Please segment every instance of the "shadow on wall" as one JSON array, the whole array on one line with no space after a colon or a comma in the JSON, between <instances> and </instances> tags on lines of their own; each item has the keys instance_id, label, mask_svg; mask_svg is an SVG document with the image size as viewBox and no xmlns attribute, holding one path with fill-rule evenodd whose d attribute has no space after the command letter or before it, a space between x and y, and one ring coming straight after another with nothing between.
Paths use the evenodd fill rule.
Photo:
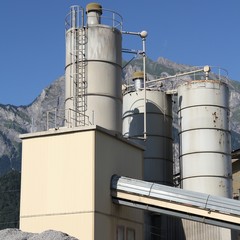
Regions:
<instances>
[{"instance_id":1,"label":"shadow on wall","mask_svg":"<svg viewBox=\"0 0 240 240\"><path fill-rule=\"evenodd\" d=\"M149 240L187 240L184 231L182 221L181 219L170 216L162 215L152 214L151 219L151 224L148 230L150 231L150 236ZM162 226L160 228L155 226L160 226L158 225Z\"/></svg>"},{"instance_id":2,"label":"shadow on wall","mask_svg":"<svg viewBox=\"0 0 240 240\"><path fill-rule=\"evenodd\" d=\"M144 166L144 180L172 186L173 184L173 165L172 146L173 142L172 135L172 116L165 115L165 110L160 108L160 107L152 102L147 102L146 106L147 118L147 132L148 140L144 141L136 138L143 137L144 127L144 119L143 106L139 106L131 111L129 121L129 135L132 140L141 144L146 147ZM145 239L150 240L186 240L186 238L183 227L182 220L171 216L161 215L154 213L145 213Z\"/></svg>"}]
</instances>

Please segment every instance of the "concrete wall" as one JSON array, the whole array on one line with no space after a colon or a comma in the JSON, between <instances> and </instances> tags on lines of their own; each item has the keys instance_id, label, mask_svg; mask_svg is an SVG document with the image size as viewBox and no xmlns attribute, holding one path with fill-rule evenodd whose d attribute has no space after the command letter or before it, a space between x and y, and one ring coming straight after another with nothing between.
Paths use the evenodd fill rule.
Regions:
<instances>
[{"instance_id":1,"label":"concrete wall","mask_svg":"<svg viewBox=\"0 0 240 240\"><path fill-rule=\"evenodd\" d=\"M41 232L48 229L52 229L65 232L80 239L90 240L111 239L115 239L117 226L119 225L134 228L136 235L136 239L142 239L143 220L142 211L115 205L111 202L110 187L110 179L113 174L117 174L131 176L134 178L142 178L142 164L143 152L140 148L125 141L112 136L101 129L96 127L83 130L63 130L21 135L23 141L22 162L21 202L20 209L20 229L24 231L35 232Z\"/></svg>"}]
</instances>

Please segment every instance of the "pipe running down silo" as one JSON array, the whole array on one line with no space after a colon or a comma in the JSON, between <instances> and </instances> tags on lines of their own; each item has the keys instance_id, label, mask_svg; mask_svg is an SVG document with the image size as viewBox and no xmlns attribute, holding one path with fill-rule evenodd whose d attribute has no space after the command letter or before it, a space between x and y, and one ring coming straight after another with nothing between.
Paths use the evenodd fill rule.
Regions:
<instances>
[{"instance_id":1,"label":"pipe running down silo","mask_svg":"<svg viewBox=\"0 0 240 240\"><path fill-rule=\"evenodd\" d=\"M89 125L98 125L116 133L121 133L122 129L121 117L122 109L121 77L122 67L122 36L121 31L122 21L116 21L117 15L121 20L121 16L114 12L111 16L111 25L103 23L104 10L100 4L95 3L91 3L86 6L87 24L84 23L84 10L80 7L73 6L67 19L66 28L66 56L65 79L66 83L65 92L65 126L70 127L75 127Z\"/></svg>"}]
</instances>

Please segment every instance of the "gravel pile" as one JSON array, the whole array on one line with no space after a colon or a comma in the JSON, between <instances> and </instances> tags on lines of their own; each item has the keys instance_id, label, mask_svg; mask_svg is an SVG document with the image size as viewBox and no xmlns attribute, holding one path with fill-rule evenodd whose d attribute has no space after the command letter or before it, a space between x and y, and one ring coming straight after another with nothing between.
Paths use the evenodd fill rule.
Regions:
<instances>
[{"instance_id":1,"label":"gravel pile","mask_svg":"<svg viewBox=\"0 0 240 240\"><path fill-rule=\"evenodd\" d=\"M38 234L33 233L29 233L23 232L17 229L5 229L0 231L0 239L3 240L79 240L64 233L57 231L52 230L48 230Z\"/></svg>"}]
</instances>

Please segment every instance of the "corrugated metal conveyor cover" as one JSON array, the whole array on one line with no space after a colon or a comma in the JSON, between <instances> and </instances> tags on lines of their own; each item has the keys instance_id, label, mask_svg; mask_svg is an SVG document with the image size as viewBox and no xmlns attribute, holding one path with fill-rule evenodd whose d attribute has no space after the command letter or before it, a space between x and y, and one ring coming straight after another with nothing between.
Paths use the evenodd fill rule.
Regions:
<instances>
[{"instance_id":1,"label":"corrugated metal conveyor cover","mask_svg":"<svg viewBox=\"0 0 240 240\"><path fill-rule=\"evenodd\" d=\"M211 209L211 211L218 211L222 213L228 214L232 214L238 216L240 216L240 201L235 200L221 197L215 196L213 196L209 195L208 201L206 207L207 208Z\"/></svg>"},{"instance_id":2,"label":"corrugated metal conveyor cover","mask_svg":"<svg viewBox=\"0 0 240 240\"><path fill-rule=\"evenodd\" d=\"M181 205L183 205L194 208L198 208L206 210L210 212L218 212L223 214L232 215L230 214L240 217L240 201L235 200L222 197L212 196L207 194L170 187L163 185L158 184L129 178L121 176L113 175L111 185L112 190L119 192L124 192L129 193L135 195L139 195L151 198L162 200L168 202L172 202Z\"/></svg>"},{"instance_id":3,"label":"corrugated metal conveyor cover","mask_svg":"<svg viewBox=\"0 0 240 240\"><path fill-rule=\"evenodd\" d=\"M153 185L150 192L150 196L158 199L162 199L168 201L180 203L185 204L187 204L201 208L205 208L208 197L208 195L199 193L198 192L184 191L181 189L170 187L165 186L157 184L153 184Z\"/></svg>"},{"instance_id":4,"label":"corrugated metal conveyor cover","mask_svg":"<svg viewBox=\"0 0 240 240\"><path fill-rule=\"evenodd\" d=\"M130 193L135 192L135 193L140 195L149 196L149 193L153 183L142 181L136 179L132 179L124 177L119 176L117 175L113 175L112 177L111 184L111 188L119 191L132 192Z\"/></svg>"}]
</instances>

